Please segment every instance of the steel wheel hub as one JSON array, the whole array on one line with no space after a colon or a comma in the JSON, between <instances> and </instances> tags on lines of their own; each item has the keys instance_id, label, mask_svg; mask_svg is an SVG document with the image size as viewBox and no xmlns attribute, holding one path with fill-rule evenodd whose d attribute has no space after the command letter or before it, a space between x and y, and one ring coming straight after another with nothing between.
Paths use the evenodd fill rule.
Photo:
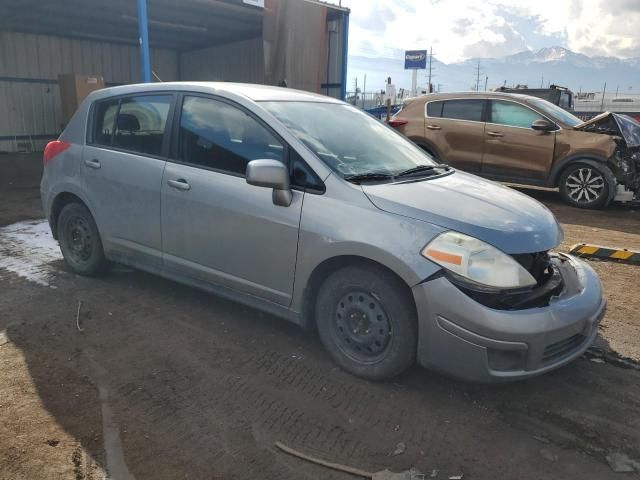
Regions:
<instances>
[{"instance_id":1,"label":"steel wheel hub","mask_svg":"<svg viewBox=\"0 0 640 480\"><path fill-rule=\"evenodd\" d=\"M391 336L391 329L389 319L378 299L369 293L358 291L352 291L341 298L337 305L335 313L334 333L340 347L344 352L357 359L370 360L383 353L390 342Z\"/></svg>"},{"instance_id":2,"label":"steel wheel hub","mask_svg":"<svg viewBox=\"0 0 640 480\"><path fill-rule=\"evenodd\" d=\"M90 259L92 252L92 245L93 239L89 228L84 219L78 217L74 217L70 219L67 229L67 243L70 249L70 253L74 260L78 262L86 262Z\"/></svg>"},{"instance_id":3,"label":"steel wheel hub","mask_svg":"<svg viewBox=\"0 0 640 480\"><path fill-rule=\"evenodd\" d=\"M574 201L588 203L595 201L603 194L605 187L605 181L602 175L594 169L588 168L579 168L572 173L567 179L565 184L569 195Z\"/></svg>"}]
</instances>

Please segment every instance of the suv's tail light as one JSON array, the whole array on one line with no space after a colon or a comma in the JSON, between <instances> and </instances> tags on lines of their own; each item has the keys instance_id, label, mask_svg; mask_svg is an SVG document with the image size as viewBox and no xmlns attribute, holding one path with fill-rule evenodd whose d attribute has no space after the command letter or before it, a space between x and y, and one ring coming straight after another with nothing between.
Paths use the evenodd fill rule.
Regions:
<instances>
[{"instance_id":1,"label":"suv's tail light","mask_svg":"<svg viewBox=\"0 0 640 480\"><path fill-rule=\"evenodd\" d=\"M71 144L60 140L56 140L48 143L44 149L43 158L43 162L45 165L55 157L69 148Z\"/></svg>"},{"instance_id":2,"label":"suv's tail light","mask_svg":"<svg viewBox=\"0 0 640 480\"><path fill-rule=\"evenodd\" d=\"M393 118L388 121L388 125L394 128L397 128L403 125L408 124L408 120L396 118Z\"/></svg>"}]
</instances>

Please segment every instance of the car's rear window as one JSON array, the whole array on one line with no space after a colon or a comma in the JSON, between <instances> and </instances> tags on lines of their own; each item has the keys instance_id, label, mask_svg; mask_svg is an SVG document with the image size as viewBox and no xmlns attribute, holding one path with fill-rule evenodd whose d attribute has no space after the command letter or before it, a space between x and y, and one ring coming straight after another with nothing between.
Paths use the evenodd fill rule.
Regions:
<instances>
[{"instance_id":1,"label":"car's rear window","mask_svg":"<svg viewBox=\"0 0 640 480\"><path fill-rule=\"evenodd\" d=\"M443 102L442 114L442 118L472 121L482 121L485 100L474 99L464 100L448 100Z\"/></svg>"},{"instance_id":2,"label":"car's rear window","mask_svg":"<svg viewBox=\"0 0 640 480\"><path fill-rule=\"evenodd\" d=\"M427 105L427 116L430 117L438 118L442 116L442 108L443 102L441 101L432 101L434 102L429 102Z\"/></svg>"}]
</instances>

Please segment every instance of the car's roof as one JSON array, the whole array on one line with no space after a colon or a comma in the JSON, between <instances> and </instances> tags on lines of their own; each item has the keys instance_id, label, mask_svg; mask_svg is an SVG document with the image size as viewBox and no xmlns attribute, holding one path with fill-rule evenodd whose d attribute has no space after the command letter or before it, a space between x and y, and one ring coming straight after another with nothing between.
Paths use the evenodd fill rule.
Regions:
<instances>
[{"instance_id":1,"label":"car's roof","mask_svg":"<svg viewBox=\"0 0 640 480\"><path fill-rule=\"evenodd\" d=\"M195 92L224 94L231 95L239 95L254 101L294 101L313 102L340 103L340 101L330 97L294 89L255 84L223 82L172 82L156 83L136 84L113 87L100 90L100 97L141 93L183 90Z\"/></svg>"},{"instance_id":2,"label":"car's roof","mask_svg":"<svg viewBox=\"0 0 640 480\"><path fill-rule=\"evenodd\" d=\"M470 98L479 97L484 98L509 99L517 99L525 102L537 98L529 95L510 93L501 92L483 91L479 92L473 91L465 91L461 92L434 93L422 95L413 99L413 100L428 101L453 99Z\"/></svg>"}]
</instances>

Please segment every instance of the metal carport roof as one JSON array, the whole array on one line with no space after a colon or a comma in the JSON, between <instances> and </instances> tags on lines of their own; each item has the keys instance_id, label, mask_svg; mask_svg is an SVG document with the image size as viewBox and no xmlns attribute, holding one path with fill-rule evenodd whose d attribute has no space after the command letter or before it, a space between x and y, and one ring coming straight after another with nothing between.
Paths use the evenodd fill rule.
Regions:
<instances>
[{"instance_id":1,"label":"metal carport roof","mask_svg":"<svg viewBox=\"0 0 640 480\"><path fill-rule=\"evenodd\" d=\"M138 18L136 0L0 0L0 30L45 34L132 44L138 44ZM151 47L166 48L181 51L186 51L260 36L262 30L263 8L249 5L240 0L147 0L149 39Z\"/></svg>"}]
</instances>

